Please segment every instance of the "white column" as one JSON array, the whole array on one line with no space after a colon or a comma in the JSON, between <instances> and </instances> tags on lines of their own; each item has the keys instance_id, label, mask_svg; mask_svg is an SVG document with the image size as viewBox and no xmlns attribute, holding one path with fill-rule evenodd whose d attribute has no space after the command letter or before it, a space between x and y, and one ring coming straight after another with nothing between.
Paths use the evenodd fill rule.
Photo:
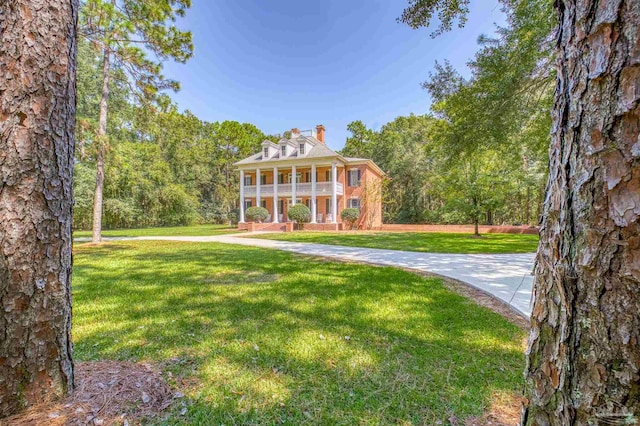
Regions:
<instances>
[{"instance_id":1,"label":"white column","mask_svg":"<svg viewBox=\"0 0 640 426\"><path fill-rule=\"evenodd\" d=\"M273 223L279 223L278 214L278 168L274 166L273 171Z\"/></svg>"},{"instance_id":2,"label":"white column","mask_svg":"<svg viewBox=\"0 0 640 426\"><path fill-rule=\"evenodd\" d=\"M261 205L261 181L260 177L261 171L259 167L257 170L256 168L256 205L260 207Z\"/></svg>"},{"instance_id":3,"label":"white column","mask_svg":"<svg viewBox=\"0 0 640 426\"><path fill-rule=\"evenodd\" d=\"M316 222L317 211L316 202L316 165L312 163L311 170L311 180L312 185L311 200L311 223L315 224Z\"/></svg>"},{"instance_id":4,"label":"white column","mask_svg":"<svg viewBox=\"0 0 640 426\"><path fill-rule=\"evenodd\" d=\"M245 223L244 210L244 170L240 170L240 206L239 210L240 214L239 223Z\"/></svg>"},{"instance_id":5,"label":"white column","mask_svg":"<svg viewBox=\"0 0 640 426\"><path fill-rule=\"evenodd\" d=\"M332 217L332 223L337 223L337 169L337 165L334 161L332 164Z\"/></svg>"},{"instance_id":6,"label":"white column","mask_svg":"<svg viewBox=\"0 0 640 426\"><path fill-rule=\"evenodd\" d=\"M291 205L295 205L296 203L296 196L297 174L297 170L296 165L292 166L292 193L292 200Z\"/></svg>"}]
</instances>

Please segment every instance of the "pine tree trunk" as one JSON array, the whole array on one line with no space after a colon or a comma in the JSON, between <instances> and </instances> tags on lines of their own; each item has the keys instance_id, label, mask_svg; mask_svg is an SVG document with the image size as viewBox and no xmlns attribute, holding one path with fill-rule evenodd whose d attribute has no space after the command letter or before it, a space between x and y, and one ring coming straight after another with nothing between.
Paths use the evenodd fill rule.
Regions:
<instances>
[{"instance_id":1,"label":"pine tree trunk","mask_svg":"<svg viewBox=\"0 0 640 426\"><path fill-rule=\"evenodd\" d=\"M523 412L523 425L635 424L640 421L640 128L640 1L558 0L556 4L560 19L558 35L558 76L553 117L550 170L536 267L535 296L527 355L526 384L527 403Z\"/></svg>"},{"instance_id":2,"label":"pine tree trunk","mask_svg":"<svg viewBox=\"0 0 640 426\"><path fill-rule=\"evenodd\" d=\"M525 217L525 224L530 226L531 222L531 189L529 185L527 183L526 194Z\"/></svg>"},{"instance_id":3,"label":"pine tree trunk","mask_svg":"<svg viewBox=\"0 0 640 426\"><path fill-rule=\"evenodd\" d=\"M98 144L97 155L96 186L95 184L93 211L92 240L93 243L100 243L101 239L103 204L104 172L106 150L108 146L107 125L108 101L110 74L110 52L108 48L105 48L103 58L103 82L99 113L99 123L97 139Z\"/></svg>"},{"instance_id":4,"label":"pine tree trunk","mask_svg":"<svg viewBox=\"0 0 640 426\"><path fill-rule=\"evenodd\" d=\"M14 0L0 1L0 202L0 417L14 413L29 405L65 395L73 389L73 373L71 332L71 294L70 289L72 246L71 234L73 197L72 180L75 116L75 89L77 0Z\"/></svg>"}]
</instances>

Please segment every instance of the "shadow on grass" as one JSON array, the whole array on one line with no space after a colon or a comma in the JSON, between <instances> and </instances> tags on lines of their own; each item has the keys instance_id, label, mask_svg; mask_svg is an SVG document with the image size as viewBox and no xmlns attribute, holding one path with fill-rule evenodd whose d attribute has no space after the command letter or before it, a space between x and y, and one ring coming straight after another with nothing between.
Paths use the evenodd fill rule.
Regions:
<instances>
[{"instance_id":1,"label":"shadow on grass","mask_svg":"<svg viewBox=\"0 0 640 426\"><path fill-rule=\"evenodd\" d=\"M151 360L162 364L177 378L198 378L198 383L185 391L192 402L185 416L175 413L166 423L205 424L355 424L395 424L403 422L431 424L454 415L461 418L480 414L496 392L511 393L519 389L522 364L521 331L498 316L445 289L437 279L428 279L395 269L327 262L281 252L219 244L134 242L77 249L74 273L74 332L77 357L83 359Z\"/></svg>"}]
</instances>

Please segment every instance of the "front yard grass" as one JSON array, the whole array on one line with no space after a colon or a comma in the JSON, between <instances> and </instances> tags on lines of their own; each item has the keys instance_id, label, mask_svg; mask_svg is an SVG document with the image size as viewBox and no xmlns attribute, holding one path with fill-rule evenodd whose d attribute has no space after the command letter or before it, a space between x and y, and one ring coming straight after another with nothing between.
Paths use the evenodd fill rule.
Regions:
<instances>
[{"instance_id":1,"label":"front yard grass","mask_svg":"<svg viewBox=\"0 0 640 426\"><path fill-rule=\"evenodd\" d=\"M186 412L178 404L165 419L154 420L163 424L238 425L334 425L447 424L452 416L461 419L480 414L495 401L520 392L523 363L523 331L498 315L446 289L440 279L423 277L394 268L332 262L284 252L212 243L191 243L148 241L128 241L95 246L76 246L73 271L74 339L76 360L85 361L107 359L157 363L171 384L185 394Z\"/></svg>"},{"instance_id":2,"label":"front yard grass","mask_svg":"<svg viewBox=\"0 0 640 426\"><path fill-rule=\"evenodd\" d=\"M469 254L490 253L520 253L535 252L538 245L538 235L520 234L483 234L479 239L469 234L453 233L398 232L325 232L297 231L288 233L275 233L252 236L254 238L335 245L422 252L445 253L465 253Z\"/></svg>"},{"instance_id":3,"label":"front yard grass","mask_svg":"<svg viewBox=\"0 0 640 426\"><path fill-rule=\"evenodd\" d=\"M222 225L207 224L203 225L184 226L170 227L135 228L131 229L102 230L102 236L107 237L127 237L150 236L206 236L241 232L234 227L232 228L227 225ZM91 237L93 233L89 230L78 230L73 232L73 237Z\"/></svg>"}]
</instances>

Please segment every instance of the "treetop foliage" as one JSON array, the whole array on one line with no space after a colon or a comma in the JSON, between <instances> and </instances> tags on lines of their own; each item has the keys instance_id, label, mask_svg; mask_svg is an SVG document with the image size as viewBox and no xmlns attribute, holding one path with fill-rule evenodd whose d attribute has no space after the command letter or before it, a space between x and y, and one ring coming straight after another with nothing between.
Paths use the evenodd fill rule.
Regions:
<instances>
[{"instance_id":1,"label":"treetop foliage","mask_svg":"<svg viewBox=\"0 0 640 426\"><path fill-rule=\"evenodd\" d=\"M79 30L80 34L96 48L113 56L114 63L122 72L127 84L134 83L130 87L131 91L145 98L153 97L160 91L167 89L179 90L179 85L177 81L166 79L161 73L161 62L168 59L184 63L193 55L192 34L188 31L181 31L173 24L178 17L184 16L186 9L190 7L190 0L85 0L81 8ZM149 52L155 56L155 60L149 59Z\"/></svg>"}]
</instances>

